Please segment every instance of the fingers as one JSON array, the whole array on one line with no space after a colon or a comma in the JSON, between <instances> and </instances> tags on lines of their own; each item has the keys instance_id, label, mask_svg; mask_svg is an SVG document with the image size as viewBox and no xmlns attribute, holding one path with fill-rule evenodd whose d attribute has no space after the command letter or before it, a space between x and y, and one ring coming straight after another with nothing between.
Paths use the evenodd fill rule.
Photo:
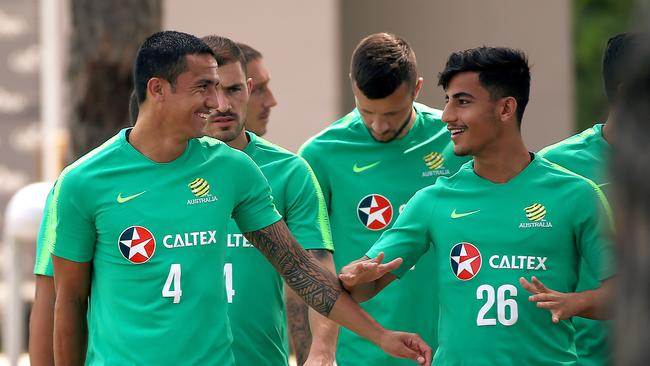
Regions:
<instances>
[{"instance_id":1,"label":"fingers","mask_svg":"<svg viewBox=\"0 0 650 366\"><path fill-rule=\"evenodd\" d=\"M540 281L534 276L532 277L532 281L535 286L539 291L540 292L549 292L550 290Z\"/></svg>"},{"instance_id":2,"label":"fingers","mask_svg":"<svg viewBox=\"0 0 650 366\"><path fill-rule=\"evenodd\" d=\"M392 271L396 269L401 265L403 261L402 258L397 258L387 263L379 265L378 269L380 273L384 274Z\"/></svg>"},{"instance_id":3,"label":"fingers","mask_svg":"<svg viewBox=\"0 0 650 366\"><path fill-rule=\"evenodd\" d=\"M529 282L523 277L520 277L519 281L522 287L529 292L536 294L539 292L535 286Z\"/></svg>"},{"instance_id":4,"label":"fingers","mask_svg":"<svg viewBox=\"0 0 650 366\"><path fill-rule=\"evenodd\" d=\"M557 294L553 293L540 293L533 295L529 296L529 301L534 302L559 301L559 297Z\"/></svg>"},{"instance_id":5,"label":"fingers","mask_svg":"<svg viewBox=\"0 0 650 366\"><path fill-rule=\"evenodd\" d=\"M375 258L370 261L379 264L382 262L385 256L384 252L380 252Z\"/></svg>"}]
</instances>

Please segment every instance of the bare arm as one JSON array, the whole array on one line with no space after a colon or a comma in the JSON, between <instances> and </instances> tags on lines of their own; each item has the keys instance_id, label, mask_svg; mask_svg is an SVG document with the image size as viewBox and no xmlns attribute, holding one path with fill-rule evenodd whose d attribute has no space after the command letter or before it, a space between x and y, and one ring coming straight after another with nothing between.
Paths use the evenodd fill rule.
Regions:
<instances>
[{"instance_id":1,"label":"bare arm","mask_svg":"<svg viewBox=\"0 0 650 366\"><path fill-rule=\"evenodd\" d=\"M87 328L86 317L90 287L91 262L81 263L68 260L52 255L55 276L56 299L54 313L54 357L57 365L83 365L85 360L87 345Z\"/></svg>"},{"instance_id":2,"label":"bare arm","mask_svg":"<svg viewBox=\"0 0 650 366\"><path fill-rule=\"evenodd\" d=\"M563 293L548 288L540 281L536 277L532 277L532 284L522 277L519 282L525 289L534 294L529 297L529 301L537 303L537 307L547 309L551 312L553 322L557 323L561 320L567 319L573 316L578 316L587 318L600 320L611 319L611 305L610 300L613 287L614 279L612 278L603 281L598 289L573 293Z\"/></svg>"},{"instance_id":3,"label":"bare arm","mask_svg":"<svg viewBox=\"0 0 650 366\"><path fill-rule=\"evenodd\" d=\"M35 297L33 306L31 311L29 329L29 352L30 364L34 366L54 366L53 342L54 312L55 297L54 282L52 277L40 275L36 275L35 286Z\"/></svg>"},{"instance_id":4,"label":"bare arm","mask_svg":"<svg viewBox=\"0 0 650 366\"><path fill-rule=\"evenodd\" d=\"M375 258L371 259L365 256L343 267L340 272L339 277L344 287L356 301L361 302L367 301L373 297L389 284L397 278L397 277L390 272L399 267L403 260L399 258L387 263L382 263L385 254L381 253Z\"/></svg>"},{"instance_id":5,"label":"bare arm","mask_svg":"<svg viewBox=\"0 0 650 366\"><path fill-rule=\"evenodd\" d=\"M284 278L286 283L313 308L322 314L378 345L388 353L396 357L409 358L420 363L430 364L431 350L417 335L388 331L382 327L364 311L359 306L348 294L343 291L334 275L323 268L314 257L310 255L295 241L284 222L281 220L275 223L257 231L245 233L246 238L262 252Z\"/></svg>"},{"instance_id":6,"label":"bare arm","mask_svg":"<svg viewBox=\"0 0 650 366\"><path fill-rule=\"evenodd\" d=\"M311 346L309 350L309 355L306 364L307 366L318 365L334 365L339 328L337 324L321 315L312 309L309 309L309 320L311 328L312 338ZM326 250L311 251L322 265L325 268L334 274L336 273L332 253Z\"/></svg>"}]
</instances>

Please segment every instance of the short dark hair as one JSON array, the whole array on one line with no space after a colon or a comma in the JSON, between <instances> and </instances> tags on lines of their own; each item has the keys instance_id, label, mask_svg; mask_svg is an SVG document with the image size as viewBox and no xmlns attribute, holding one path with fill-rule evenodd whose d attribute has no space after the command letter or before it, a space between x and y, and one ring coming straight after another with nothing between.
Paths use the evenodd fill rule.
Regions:
<instances>
[{"instance_id":1,"label":"short dark hair","mask_svg":"<svg viewBox=\"0 0 650 366\"><path fill-rule=\"evenodd\" d=\"M250 62L259 59L263 58L263 57L262 53L250 46L246 44L242 43L237 43L237 44L242 51L247 62Z\"/></svg>"},{"instance_id":2,"label":"short dark hair","mask_svg":"<svg viewBox=\"0 0 650 366\"><path fill-rule=\"evenodd\" d=\"M630 61L628 59L631 55L632 51L640 45L641 34L631 32L629 33L622 33L609 38L603 54L602 72L606 95L609 102L612 103L616 101L619 93L618 89L621 84L628 65Z\"/></svg>"},{"instance_id":3,"label":"short dark hair","mask_svg":"<svg viewBox=\"0 0 650 366\"><path fill-rule=\"evenodd\" d=\"M493 99L511 96L517 101L516 115L520 126L529 97L530 89L530 70L527 57L523 51L502 47L488 47L485 46L452 53L449 57L444 69L439 75L438 84L446 90L452 78L456 75L463 72L478 72L480 84L488 91Z\"/></svg>"},{"instance_id":4,"label":"short dark hair","mask_svg":"<svg viewBox=\"0 0 650 366\"><path fill-rule=\"evenodd\" d=\"M138 97L135 91L136 90L133 90L130 95L129 102L129 113L130 121L131 125L135 125L136 122L139 114L139 106Z\"/></svg>"},{"instance_id":5,"label":"short dark hair","mask_svg":"<svg viewBox=\"0 0 650 366\"><path fill-rule=\"evenodd\" d=\"M158 77L167 80L174 88L176 78L187 69L186 55L195 54L209 54L214 56L213 52L203 41L192 35L185 33L173 31L161 31L153 34L146 39L138 51L135 59L133 75L134 83L134 88L138 98L139 103L145 102L146 94L147 82L153 77Z\"/></svg>"},{"instance_id":6,"label":"short dark hair","mask_svg":"<svg viewBox=\"0 0 650 366\"><path fill-rule=\"evenodd\" d=\"M405 82L410 90L414 89L417 77L417 67L415 54L407 41L396 35L388 33L376 33L366 37L358 44L353 53L350 66L350 75L355 84L368 99L381 99L390 95L401 85Z\"/></svg>"},{"instance_id":7,"label":"short dark hair","mask_svg":"<svg viewBox=\"0 0 650 366\"><path fill-rule=\"evenodd\" d=\"M246 64L246 59L240 47L235 42L228 38L215 35L209 35L201 38L212 50L214 53L218 66L221 66L237 62L239 62L245 74L247 73Z\"/></svg>"}]
</instances>

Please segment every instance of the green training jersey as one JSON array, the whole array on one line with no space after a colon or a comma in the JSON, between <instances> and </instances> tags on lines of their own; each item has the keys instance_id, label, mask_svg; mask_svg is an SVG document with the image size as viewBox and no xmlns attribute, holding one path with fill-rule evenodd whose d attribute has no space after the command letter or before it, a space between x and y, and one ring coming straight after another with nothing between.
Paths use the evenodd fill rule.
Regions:
<instances>
[{"instance_id":1,"label":"green training jersey","mask_svg":"<svg viewBox=\"0 0 650 366\"><path fill-rule=\"evenodd\" d=\"M228 304L228 311L233 337L233 351L237 365L288 365L288 346L283 281L280 275L259 251L255 250L242 234L232 219L228 229L226 259L224 274ZM316 249L333 250L330 229L322 193L316 179L307 163L301 158L249 132L250 142L243 151L257 164L270 184L274 203L278 211L283 217L296 240L306 249Z\"/></svg>"},{"instance_id":2,"label":"green training jersey","mask_svg":"<svg viewBox=\"0 0 650 366\"><path fill-rule=\"evenodd\" d=\"M93 263L88 318L88 340L87 365L230 365L234 363L231 350L231 335L228 323L226 293L222 279L227 243L223 242L231 215L244 232L259 230L279 220L280 216L274 208L268 184L258 168L248 156L216 140L190 140L185 151L176 160L166 163L156 163L139 153L127 140L125 128L116 136L65 169L56 183L49 208L51 226L46 229L44 244L50 247L53 255L73 261Z\"/></svg>"},{"instance_id":3,"label":"green training jersey","mask_svg":"<svg viewBox=\"0 0 650 366\"><path fill-rule=\"evenodd\" d=\"M519 277L529 279L534 275L549 288L562 292L574 292L577 285L579 264L582 257L597 272L599 280L609 278L614 272L608 239L602 232L605 217L601 209L608 210L607 201L594 183L536 156L525 169L507 183L496 184L475 175L472 161L464 165L457 174L420 191L411 199L393 227L385 233L366 255L373 258L381 251L386 253L386 261L402 256L404 263L393 273L399 277L406 275L412 265L420 266L428 250L437 250L436 274L427 281L439 283L440 319L438 331L438 348L434 357L433 365L575 365L576 357L574 342L574 328L571 319L552 324L550 311L536 307L535 303L528 301L529 293L519 285Z\"/></svg>"},{"instance_id":4,"label":"green training jersey","mask_svg":"<svg viewBox=\"0 0 650 366\"><path fill-rule=\"evenodd\" d=\"M51 203L54 188L52 188L47 197L37 239L35 258L34 273L36 275L41 275L51 277L53 277L53 272L51 256L48 246L44 244L45 238L46 228L51 227L52 223L48 223L51 219L52 215L50 215L49 210Z\"/></svg>"},{"instance_id":5,"label":"green training jersey","mask_svg":"<svg viewBox=\"0 0 650 366\"><path fill-rule=\"evenodd\" d=\"M597 124L592 127L580 133L541 150L539 154L547 159L595 182L604 192L608 191L609 177L607 173L611 151L611 147L603 137L602 130L604 124ZM612 323L608 321L600 321L582 318L575 318L574 323L576 330L575 340L579 366L599 366L612 364L608 337ZM588 266L584 265L581 269L578 285L578 291L590 290L599 286L599 282L594 274L590 271Z\"/></svg>"},{"instance_id":6,"label":"green training jersey","mask_svg":"<svg viewBox=\"0 0 650 366\"><path fill-rule=\"evenodd\" d=\"M440 120L441 111L415 103L416 119L406 136L388 143L380 143L373 139L356 109L308 141L299 152L311 165L321 185L328 207L333 239L336 247L334 258L337 270L352 261L359 259L387 228L391 227L407 202L416 191L434 183L438 177L452 175L468 158L455 156L446 125ZM419 333L435 349L437 316L431 309L437 308L437 292L432 281L427 280L432 277L434 252L427 253L428 260L412 269L413 274L406 279L390 286L376 297L362 305L379 323L388 328ZM358 365L414 365L412 361L395 359L389 356L377 346L346 329L341 328L336 357L339 366Z\"/></svg>"}]
</instances>

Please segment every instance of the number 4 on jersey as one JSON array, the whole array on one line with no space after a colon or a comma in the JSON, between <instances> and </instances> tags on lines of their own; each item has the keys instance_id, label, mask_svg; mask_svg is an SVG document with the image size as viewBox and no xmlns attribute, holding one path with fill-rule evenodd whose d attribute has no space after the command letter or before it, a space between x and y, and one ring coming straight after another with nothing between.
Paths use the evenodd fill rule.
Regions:
<instances>
[{"instance_id":1,"label":"number 4 on jersey","mask_svg":"<svg viewBox=\"0 0 650 366\"><path fill-rule=\"evenodd\" d=\"M172 264L167 278L162 291L162 296L168 298L174 298L173 303L177 304L180 302L182 294L181 285L181 264Z\"/></svg>"},{"instance_id":2,"label":"number 4 on jersey","mask_svg":"<svg viewBox=\"0 0 650 366\"><path fill-rule=\"evenodd\" d=\"M235 294L235 290L233 288L233 277L232 273L233 271L232 267L232 263L226 263L224 266L224 276L227 299L228 303L233 303L233 298Z\"/></svg>"}]
</instances>

